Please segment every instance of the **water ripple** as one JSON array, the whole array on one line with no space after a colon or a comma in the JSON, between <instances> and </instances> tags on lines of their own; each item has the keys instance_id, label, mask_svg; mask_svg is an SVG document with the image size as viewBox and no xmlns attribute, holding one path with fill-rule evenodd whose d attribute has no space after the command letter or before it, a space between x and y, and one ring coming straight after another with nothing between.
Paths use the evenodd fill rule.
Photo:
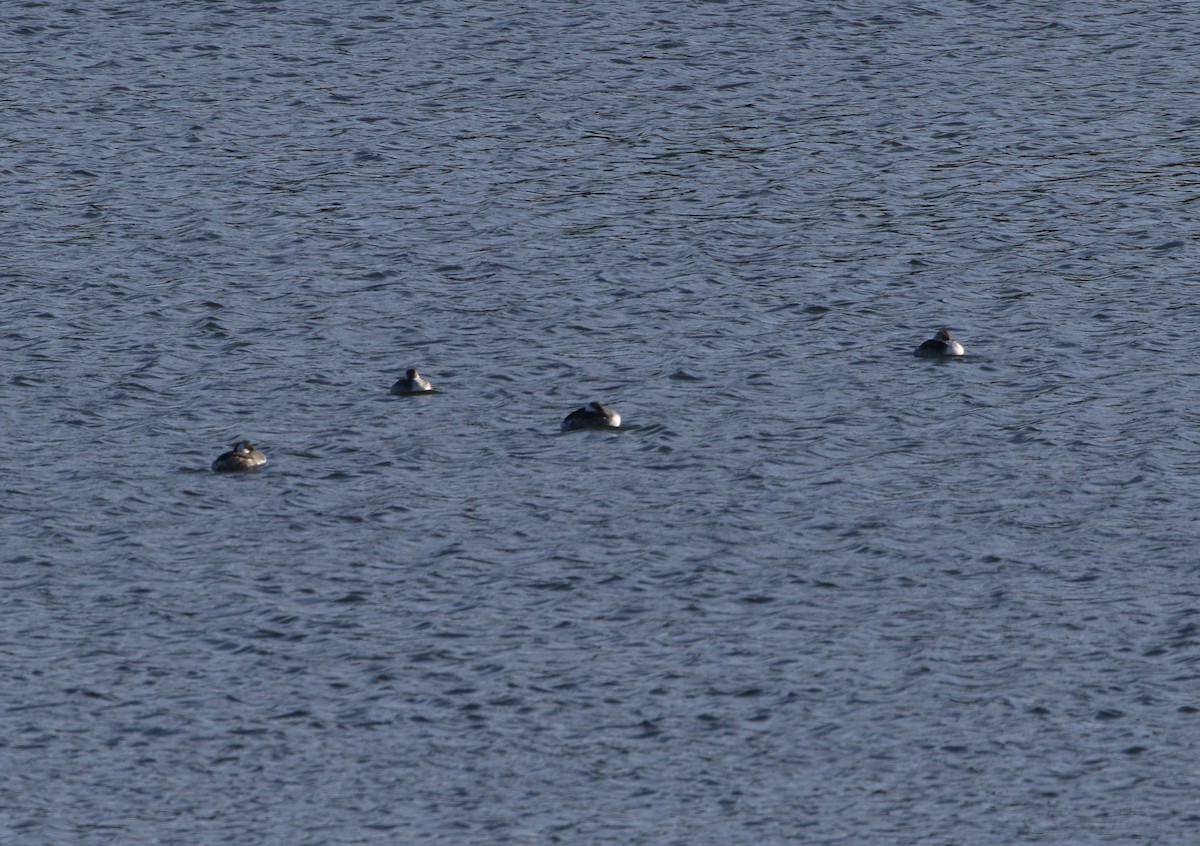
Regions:
<instances>
[{"instance_id":1,"label":"water ripple","mask_svg":"<svg viewBox=\"0 0 1200 846\"><path fill-rule=\"evenodd\" d=\"M20 7L10 15L4 174L9 251L2 273L0 528L4 537L8 788L23 799L0 818L13 842L559 842L692 843L1138 840L1190 844L1196 781L1190 761L1196 486L1200 433L1191 410L1196 307L1191 299L1195 53L1177 9L1149 3L922 7L535 3L523 8L361 1L334 14L310 4L83 8ZM558 434L563 415L593 399L620 410L622 432ZM244 477L209 473L210 460L238 437L262 446L270 464ZM968 347L962 361L916 361L912 348L945 325ZM439 385L432 396L390 397L387 386L414 365Z\"/></svg>"}]
</instances>

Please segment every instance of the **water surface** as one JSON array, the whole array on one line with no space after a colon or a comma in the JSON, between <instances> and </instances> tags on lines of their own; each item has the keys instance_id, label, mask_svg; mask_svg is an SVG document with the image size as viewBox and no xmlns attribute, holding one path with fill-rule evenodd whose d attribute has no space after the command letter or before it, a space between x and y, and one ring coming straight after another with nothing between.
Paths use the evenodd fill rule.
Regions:
<instances>
[{"instance_id":1,"label":"water surface","mask_svg":"<svg viewBox=\"0 0 1200 846\"><path fill-rule=\"evenodd\" d=\"M470 3L416 3L14 6L3 30L4 87L0 419L4 595L0 831L20 844L679 843L1191 843L1200 811L1195 765L1198 459L1196 294L1197 16L1183 3L1010 4ZM562 416L591 399L613 405L628 424L620 433L557 433ZM211 459L243 436L261 446L271 463L245 477L211 474ZM962 361L917 361L911 349L945 325L967 346ZM436 395L392 398L387 387L412 365L435 381Z\"/></svg>"}]
</instances>

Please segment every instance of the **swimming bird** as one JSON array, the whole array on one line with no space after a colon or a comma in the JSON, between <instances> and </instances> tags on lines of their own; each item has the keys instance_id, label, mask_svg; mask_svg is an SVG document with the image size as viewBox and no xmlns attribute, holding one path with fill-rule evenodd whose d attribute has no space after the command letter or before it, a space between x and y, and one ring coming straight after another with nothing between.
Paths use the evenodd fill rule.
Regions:
<instances>
[{"instance_id":1,"label":"swimming bird","mask_svg":"<svg viewBox=\"0 0 1200 846\"><path fill-rule=\"evenodd\" d=\"M586 406L578 409L570 413L562 422L561 431L568 431L585 428L618 428L621 424L621 416L614 411L607 409L598 402L591 402Z\"/></svg>"},{"instance_id":2,"label":"swimming bird","mask_svg":"<svg viewBox=\"0 0 1200 846\"><path fill-rule=\"evenodd\" d=\"M216 472L234 472L251 470L266 464L267 460L263 453L256 449L250 441L242 440L234 444L233 450L219 456L212 464L212 470Z\"/></svg>"},{"instance_id":3,"label":"swimming bird","mask_svg":"<svg viewBox=\"0 0 1200 846\"><path fill-rule=\"evenodd\" d=\"M933 338L925 341L914 351L914 356L923 357L962 356L964 352L963 346L951 336L949 330L943 328L939 330Z\"/></svg>"},{"instance_id":4,"label":"swimming bird","mask_svg":"<svg viewBox=\"0 0 1200 846\"><path fill-rule=\"evenodd\" d=\"M416 393L427 392L432 390L432 385L429 380L421 376L416 369L407 369L405 378L400 379L391 387L390 392L397 395L402 395Z\"/></svg>"}]
</instances>

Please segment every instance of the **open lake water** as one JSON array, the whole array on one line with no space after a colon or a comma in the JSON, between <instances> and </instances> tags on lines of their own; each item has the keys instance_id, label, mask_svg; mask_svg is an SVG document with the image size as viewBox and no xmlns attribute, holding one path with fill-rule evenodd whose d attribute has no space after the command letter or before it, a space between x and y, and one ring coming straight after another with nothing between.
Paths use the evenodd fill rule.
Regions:
<instances>
[{"instance_id":1,"label":"open lake water","mask_svg":"<svg viewBox=\"0 0 1200 846\"><path fill-rule=\"evenodd\" d=\"M0 33L0 351L0 602L0 844L846 844L1194 844L1200 836L1200 285L1200 11L1190 2L1028 2L261 2L7 3ZM561 417L592 399L612 405L627 421L621 432L558 433ZM269 456L261 472L230 476L210 472L211 459L244 436ZM944 325L967 347L962 360L918 361L910 352ZM393 398L386 389L414 365L435 382L435 395Z\"/></svg>"}]
</instances>

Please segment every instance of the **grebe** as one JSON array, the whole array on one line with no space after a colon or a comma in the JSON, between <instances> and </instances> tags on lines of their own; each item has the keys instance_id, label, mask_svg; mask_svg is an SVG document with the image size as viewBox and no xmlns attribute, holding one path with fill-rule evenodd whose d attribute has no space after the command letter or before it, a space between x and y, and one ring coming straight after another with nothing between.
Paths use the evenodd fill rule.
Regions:
<instances>
[{"instance_id":1,"label":"grebe","mask_svg":"<svg viewBox=\"0 0 1200 846\"><path fill-rule=\"evenodd\" d=\"M212 464L212 470L216 472L232 472L252 470L265 464L267 460L263 453L256 449L250 441L242 440L234 445L232 450L219 456Z\"/></svg>"},{"instance_id":2,"label":"grebe","mask_svg":"<svg viewBox=\"0 0 1200 846\"><path fill-rule=\"evenodd\" d=\"M621 420L620 415L614 411L607 409L598 402L592 402L585 406L572 412L562 421L561 431L567 431L585 428L620 428Z\"/></svg>"},{"instance_id":3,"label":"grebe","mask_svg":"<svg viewBox=\"0 0 1200 846\"><path fill-rule=\"evenodd\" d=\"M964 352L963 346L958 341L954 340L948 329L940 329L933 338L925 341L915 350L914 355L920 357L962 356Z\"/></svg>"},{"instance_id":4,"label":"grebe","mask_svg":"<svg viewBox=\"0 0 1200 846\"><path fill-rule=\"evenodd\" d=\"M416 369L407 369L405 378L400 379L391 387L390 393L398 395L427 392L432 390L432 385L429 380L421 376Z\"/></svg>"}]
</instances>

